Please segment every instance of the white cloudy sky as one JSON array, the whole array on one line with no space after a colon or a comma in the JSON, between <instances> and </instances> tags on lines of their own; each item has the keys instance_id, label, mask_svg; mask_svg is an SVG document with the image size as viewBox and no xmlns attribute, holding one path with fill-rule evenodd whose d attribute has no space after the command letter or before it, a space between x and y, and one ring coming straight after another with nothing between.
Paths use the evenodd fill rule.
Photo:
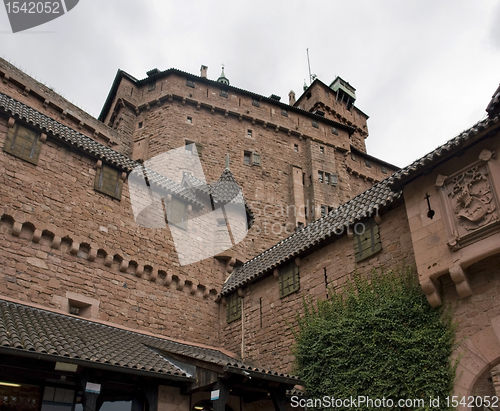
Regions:
<instances>
[{"instance_id":1,"label":"white cloudy sky","mask_svg":"<svg viewBox=\"0 0 500 411\"><path fill-rule=\"evenodd\" d=\"M54 89L95 116L99 114L118 68L142 79L147 70L156 67L162 70L173 67L198 75L201 63L209 66L208 78L217 79L223 62L232 85L264 95L279 94L286 103L291 88L299 94L308 75L306 48L309 48L312 72L328 85L339 74L357 89L357 106L370 116L368 124L370 134L367 143L369 153L400 166L405 166L484 117L484 110L500 81L500 1L490 0L318 0L314 1L286 0L179 1L169 0L80 0L79 4L66 15L44 25L12 35L5 10L0 9L0 55Z\"/></svg>"}]
</instances>

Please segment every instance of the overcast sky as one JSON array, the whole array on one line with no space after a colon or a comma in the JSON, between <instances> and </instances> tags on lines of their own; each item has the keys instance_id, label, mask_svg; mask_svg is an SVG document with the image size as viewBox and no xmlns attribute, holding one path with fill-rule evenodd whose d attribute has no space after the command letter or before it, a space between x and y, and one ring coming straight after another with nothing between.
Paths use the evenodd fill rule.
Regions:
<instances>
[{"instance_id":1,"label":"overcast sky","mask_svg":"<svg viewBox=\"0 0 500 411\"><path fill-rule=\"evenodd\" d=\"M405 166L485 117L485 109L500 80L500 1L486 0L386 0L344 1L252 0L212 1L135 0L80 0L77 6L67 14L49 23L20 33L12 34L5 10L0 9L0 55L58 92L93 115L98 117L118 68L140 79L152 68L163 70L173 67L198 75L201 64L209 66L208 77L215 80L220 74L222 62L231 85L267 96L277 94L287 103L290 89L301 95L304 80L308 80L307 47L309 51L312 72L328 85L338 74L356 88L356 106L369 115L368 153L400 166Z\"/></svg>"}]
</instances>

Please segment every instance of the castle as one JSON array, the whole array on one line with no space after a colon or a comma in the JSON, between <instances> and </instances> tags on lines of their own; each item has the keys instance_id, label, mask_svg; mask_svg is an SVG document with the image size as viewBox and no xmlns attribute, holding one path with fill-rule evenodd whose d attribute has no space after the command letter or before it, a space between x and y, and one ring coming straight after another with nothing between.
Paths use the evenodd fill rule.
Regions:
<instances>
[{"instance_id":1,"label":"castle","mask_svg":"<svg viewBox=\"0 0 500 411\"><path fill-rule=\"evenodd\" d=\"M498 291L500 258L498 131L500 88L487 107L489 117L402 170L366 153L367 115L355 106L356 90L339 76L329 85L317 79L297 98L291 91L286 104L276 95L266 97L232 86L223 71L217 80L210 80L205 65L198 76L177 70L150 70L142 81L119 69L98 120L3 60L0 64L0 157L2 172L0 231L0 376L0 400L6 409L43 410L113 410L221 410L246 411L289 408L288 398L302 383L293 375L292 324L305 296L325 298L329 284L339 288L353 272L368 273L373 269L395 269L405 265L414 266L432 307L454 301L458 337L464 339L455 390L458 395L485 395L495 391L496 365L500 360ZM172 167L171 152L177 152L182 160Z\"/></svg>"}]
</instances>

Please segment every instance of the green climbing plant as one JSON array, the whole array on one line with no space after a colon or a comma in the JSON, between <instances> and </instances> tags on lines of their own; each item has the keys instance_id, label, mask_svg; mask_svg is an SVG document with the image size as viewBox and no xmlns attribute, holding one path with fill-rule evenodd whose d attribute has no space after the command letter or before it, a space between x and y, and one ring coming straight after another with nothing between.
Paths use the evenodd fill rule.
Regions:
<instances>
[{"instance_id":1,"label":"green climbing plant","mask_svg":"<svg viewBox=\"0 0 500 411\"><path fill-rule=\"evenodd\" d=\"M294 352L296 359L296 373L304 381L308 399L328 397L330 402L309 403L310 408L329 408L354 410L381 409L448 409L445 398L450 395L453 385L455 370L450 358L453 350L455 334L450 312L431 308L411 270L401 270L401 272L372 273L370 280L357 274L339 293L331 292L328 300L304 301L304 313L298 316L298 327ZM380 403L331 403L332 399L354 399L362 396L373 400L386 398L385 407ZM403 405L398 403L401 399L407 400Z\"/></svg>"}]
</instances>

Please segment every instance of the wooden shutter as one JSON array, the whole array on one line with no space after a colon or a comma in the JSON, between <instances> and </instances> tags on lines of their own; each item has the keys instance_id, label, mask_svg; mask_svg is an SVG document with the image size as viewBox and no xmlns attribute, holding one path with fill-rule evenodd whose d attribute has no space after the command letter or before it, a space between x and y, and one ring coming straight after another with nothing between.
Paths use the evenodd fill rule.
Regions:
<instances>
[{"instance_id":1,"label":"wooden shutter","mask_svg":"<svg viewBox=\"0 0 500 411\"><path fill-rule=\"evenodd\" d=\"M103 164L100 170L96 175L95 186L94 188L98 191L108 195L119 200L121 199L122 183L123 183L120 177L121 173L122 172L106 164Z\"/></svg>"},{"instance_id":2,"label":"wooden shutter","mask_svg":"<svg viewBox=\"0 0 500 411\"><path fill-rule=\"evenodd\" d=\"M300 286L299 277L299 270L296 264L293 262L280 269L279 284L279 289L280 299L294 292L299 290Z\"/></svg>"},{"instance_id":3,"label":"wooden shutter","mask_svg":"<svg viewBox=\"0 0 500 411\"><path fill-rule=\"evenodd\" d=\"M42 143L39 138L39 134L36 132L17 124L15 126L9 129L4 146L4 151L33 164L37 165Z\"/></svg>"},{"instance_id":4,"label":"wooden shutter","mask_svg":"<svg viewBox=\"0 0 500 411\"><path fill-rule=\"evenodd\" d=\"M261 155L258 153L253 153L253 165L258 165L256 166L260 165L261 159Z\"/></svg>"},{"instance_id":5,"label":"wooden shutter","mask_svg":"<svg viewBox=\"0 0 500 411\"><path fill-rule=\"evenodd\" d=\"M236 320L241 318L242 312L241 301L241 297L239 297L237 293L233 293L227 298L226 313L227 323L229 323Z\"/></svg>"},{"instance_id":6,"label":"wooden shutter","mask_svg":"<svg viewBox=\"0 0 500 411\"><path fill-rule=\"evenodd\" d=\"M373 219L371 219L363 223L364 227L364 231L362 233L358 234L355 233L354 238L355 260L357 262L361 261L377 253L382 250L378 226ZM360 226L359 223L354 227L358 228Z\"/></svg>"}]
</instances>

